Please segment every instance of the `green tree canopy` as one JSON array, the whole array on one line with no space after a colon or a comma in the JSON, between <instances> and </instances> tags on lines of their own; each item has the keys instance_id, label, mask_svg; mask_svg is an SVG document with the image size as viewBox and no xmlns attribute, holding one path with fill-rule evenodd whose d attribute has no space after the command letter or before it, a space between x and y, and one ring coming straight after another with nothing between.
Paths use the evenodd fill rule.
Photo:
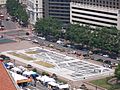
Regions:
<instances>
[{"instance_id":1,"label":"green tree canopy","mask_svg":"<svg viewBox=\"0 0 120 90\"><path fill-rule=\"evenodd\" d=\"M16 17L21 21L26 24L27 22L28 24L28 18L29 18L25 9L17 0L7 0L6 3L7 11L11 16L15 16Z\"/></svg>"},{"instance_id":2,"label":"green tree canopy","mask_svg":"<svg viewBox=\"0 0 120 90\"><path fill-rule=\"evenodd\" d=\"M120 63L117 68L115 70L115 75L117 78L117 80L120 80Z\"/></svg>"},{"instance_id":3,"label":"green tree canopy","mask_svg":"<svg viewBox=\"0 0 120 90\"><path fill-rule=\"evenodd\" d=\"M53 18L42 18L44 19L40 19L36 22L35 27L35 31L38 33L42 33L44 35L50 35L55 36L55 37L59 35L62 28L62 26L61 22L60 22L57 20Z\"/></svg>"}]
</instances>

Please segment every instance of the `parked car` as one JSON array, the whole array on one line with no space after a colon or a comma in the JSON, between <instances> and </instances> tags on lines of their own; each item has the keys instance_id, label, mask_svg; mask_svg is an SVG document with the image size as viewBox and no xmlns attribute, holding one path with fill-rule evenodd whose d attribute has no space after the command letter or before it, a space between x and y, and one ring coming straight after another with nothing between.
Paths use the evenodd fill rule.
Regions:
<instances>
[{"instance_id":1,"label":"parked car","mask_svg":"<svg viewBox=\"0 0 120 90\"><path fill-rule=\"evenodd\" d=\"M25 67L28 68L32 68L33 66L29 64Z\"/></svg>"},{"instance_id":2,"label":"parked car","mask_svg":"<svg viewBox=\"0 0 120 90\"><path fill-rule=\"evenodd\" d=\"M2 26L0 26L0 30L5 30L5 28L2 24Z\"/></svg>"},{"instance_id":3,"label":"parked car","mask_svg":"<svg viewBox=\"0 0 120 90\"><path fill-rule=\"evenodd\" d=\"M35 39L31 41L34 43L38 43L38 40Z\"/></svg>"},{"instance_id":4,"label":"parked car","mask_svg":"<svg viewBox=\"0 0 120 90\"><path fill-rule=\"evenodd\" d=\"M38 37L39 39L44 40L45 40L45 37Z\"/></svg>"},{"instance_id":5,"label":"parked car","mask_svg":"<svg viewBox=\"0 0 120 90\"><path fill-rule=\"evenodd\" d=\"M6 21L9 21L10 19L9 15L6 19Z\"/></svg>"}]
</instances>

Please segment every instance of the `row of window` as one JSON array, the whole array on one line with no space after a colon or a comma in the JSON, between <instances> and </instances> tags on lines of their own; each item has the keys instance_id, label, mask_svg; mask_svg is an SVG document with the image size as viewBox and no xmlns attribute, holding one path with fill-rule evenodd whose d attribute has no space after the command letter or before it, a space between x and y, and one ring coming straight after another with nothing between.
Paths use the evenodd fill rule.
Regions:
<instances>
[{"instance_id":1,"label":"row of window","mask_svg":"<svg viewBox=\"0 0 120 90\"><path fill-rule=\"evenodd\" d=\"M117 21L117 18L115 18L104 16L96 15L85 13L80 12L72 11L72 14L76 14L88 16L96 17L106 19Z\"/></svg>"},{"instance_id":2,"label":"row of window","mask_svg":"<svg viewBox=\"0 0 120 90\"><path fill-rule=\"evenodd\" d=\"M117 23L110 22L106 21L97 20L89 18L88 18L77 16L72 15L72 18L75 18L79 20L79 19L88 20L89 21L102 23L107 24L113 25L117 25Z\"/></svg>"},{"instance_id":3,"label":"row of window","mask_svg":"<svg viewBox=\"0 0 120 90\"><path fill-rule=\"evenodd\" d=\"M58 13L59 12L63 14L64 13L70 13L70 11L65 11L58 9L60 10L55 9L57 10L49 10L49 12L54 12Z\"/></svg>"},{"instance_id":4,"label":"row of window","mask_svg":"<svg viewBox=\"0 0 120 90\"><path fill-rule=\"evenodd\" d=\"M73 0L73 2L77 3L86 4L93 5L106 7L115 8L120 8L120 0Z\"/></svg>"},{"instance_id":5,"label":"row of window","mask_svg":"<svg viewBox=\"0 0 120 90\"><path fill-rule=\"evenodd\" d=\"M70 15L68 14L61 14L55 13L51 13L48 15L57 16L65 16L70 17Z\"/></svg>"},{"instance_id":6,"label":"row of window","mask_svg":"<svg viewBox=\"0 0 120 90\"><path fill-rule=\"evenodd\" d=\"M102 11L92 10L84 8L72 7L72 9L81 10L85 11L92 12L100 13L110 15L117 16L117 14L115 13Z\"/></svg>"},{"instance_id":7,"label":"row of window","mask_svg":"<svg viewBox=\"0 0 120 90\"><path fill-rule=\"evenodd\" d=\"M105 27L102 25L94 24L86 22L79 21L73 20L71 21L74 23L83 24L88 25L101 27Z\"/></svg>"}]
</instances>

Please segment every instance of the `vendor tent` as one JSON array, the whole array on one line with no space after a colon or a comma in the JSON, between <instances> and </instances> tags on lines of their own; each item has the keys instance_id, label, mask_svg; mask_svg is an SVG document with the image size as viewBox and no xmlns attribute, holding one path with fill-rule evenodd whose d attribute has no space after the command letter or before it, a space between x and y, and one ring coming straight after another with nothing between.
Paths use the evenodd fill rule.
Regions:
<instances>
[{"instance_id":1,"label":"vendor tent","mask_svg":"<svg viewBox=\"0 0 120 90\"><path fill-rule=\"evenodd\" d=\"M19 74L15 73L11 71L10 72L12 76L15 81L15 82L20 83L28 82L32 82L32 79L29 79Z\"/></svg>"},{"instance_id":2,"label":"vendor tent","mask_svg":"<svg viewBox=\"0 0 120 90\"><path fill-rule=\"evenodd\" d=\"M58 87L60 85L55 82L48 82L48 85L55 87Z\"/></svg>"},{"instance_id":3,"label":"vendor tent","mask_svg":"<svg viewBox=\"0 0 120 90\"><path fill-rule=\"evenodd\" d=\"M39 76L36 72L30 71L24 71L23 74L25 76L29 76L27 77L32 76L34 78L38 77Z\"/></svg>"},{"instance_id":4,"label":"vendor tent","mask_svg":"<svg viewBox=\"0 0 120 90\"><path fill-rule=\"evenodd\" d=\"M45 75L41 77L40 76L39 80L45 83L48 82L55 82L55 80L54 79L49 77Z\"/></svg>"},{"instance_id":5,"label":"vendor tent","mask_svg":"<svg viewBox=\"0 0 120 90\"><path fill-rule=\"evenodd\" d=\"M14 64L10 62L8 63L7 64L7 65L12 66L14 66Z\"/></svg>"},{"instance_id":6,"label":"vendor tent","mask_svg":"<svg viewBox=\"0 0 120 90\"><path fill-rule=\"evenodd\" d=\"M22 66L19 66L17 67L23 71L26 71L28 69Z\"/></svg>"},{"instance_id":7,"label":"vendor tent","mask_svg":"<svg viewBox=\"0 0 120 90\"><path fill-rule=\"evenodd\" d=\"M57 86L60 88L58 89L64 89L69 88L69 85L67 84L63 84L65 85L61 85Z\"/></svg>"},{"instance_id":8,"label":"vendor tent","mask_svg":"<svg viewBox=\"0 0 120 90\"><path fill-rule=\"evenodd\" d=\"M18 72L22 73L22 70L16 67L15 67L11 69L13 72Z\"/></svg>"},{"instance_id":9,"label":"vendor tent","mask_svg":"<svg viewBox=\"0 0 120 90\"><path fill-rule=\"evenodd\" d=\"M40 80L41 81L43 82L47 79L49 79L49 77L45 75L41 77Z\"/></svg>"},{"instance_id":10,"label":"vendor tent","mask_svg":"<svg viewBox=\"0 0 120 90\"><path fill-rule=\"evenodd\" d=\"M39 76L35 78L38 80L40 80L42 76Z\"/></svg>"}]
</instances>

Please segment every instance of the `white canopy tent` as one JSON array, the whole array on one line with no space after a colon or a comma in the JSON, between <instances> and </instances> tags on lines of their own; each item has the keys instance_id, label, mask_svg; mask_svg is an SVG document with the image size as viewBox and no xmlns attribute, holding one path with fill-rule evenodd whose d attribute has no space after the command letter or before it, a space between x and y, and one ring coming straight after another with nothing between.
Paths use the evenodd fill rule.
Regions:
<instances>
[{"instance_id":1,"label":"white canopy tent","mask_svg":"<svg viewBox=\"0 0 120 90\"><path fill-rule=\"evenodd\" d=\"M25 71L24 70L23 75L25 75L29 76L33 74L38 74L36 72L30 71Z\"/></svg>"},{"instance_id":2,"label":"white canopy tent","mask_svg":"<svg viewBox=\"0 0 120 90\"><path fill-rule=\"evenodd\" d=\"M22 73L22 70L16 67L13 67L11 70L14 72L18 72Z\"/></svg>"},{"instance_id":3,"label":"white canopy tent","mask_svg":"<svg viewBox=\"0 0 120 90\"><path fill-rule=\"evenodd\" d=\"M15 81L17 82L17 80L22 80L29 79L23 76L18 74L11 71L10 72Z\"/></svg>"},{"instance_id":4,"label":"white canopy tent","mask_svg":"<svg viewBox=\"0 0 120 90\"><path fill-rule=\"evenodd\" d=\"M29 71L25 71L24 70L23 75L28 75L29 76L30 75Z\"/></svg>"},{"instance_id":5,"label":"white canopy tent","mask_svg":"<svg viewBox=\"0 0 120 90\"><path fill-rule=\"evenodd\" d=\"M22 66L19 66L17 67L23 71L27 71L27 68L26 68Z\"/></svg>"},{"instance_id":6,"label":"white canopy tent","mask_svg":"<svg viewBox=\"0 0 120 90\"><path fill-rule=\"evenodd\" d=\"M55 88L55 86L58 87L60 85L55 82L48 82L48 85L54 86Z\"/></svg>"},{"instance_id":7,"label":"white canopy tent","mask_svg":"<svg viewBox=\"0 0 120 90\"><path fill-rule=\"evenodd\" d=\"M40 80L42 76L39 76L35 78L38 80Z\"/></svg>"},{"instance_id":8,"label":"white canopy tent","mask_svg":"<svg viewBox=\"0 0 120 90\"><path fill-rule=\"evenodd\" d=\"M65 84L57 86L60 88L58 89L62 89L69 88L69 85L68 84Z\"/></svg>"},{"instance_id":9,"label":"white canopy tent","mask_svg":"<svg viewBox=\"0 0 120 90\"><path fill-rule=\"evenodd\" d=\"M45 75L46 76L38 77L37 79L45 83L48 82L55 82L55 79L49 77Z\"/></svg>"},{"instance_id":10,"label":"white canopy tent","mask_svg":"<svg viewBox=\"0 0 120 90\"><path fill-rule=\"evenodd\" d=\"M7 64L7 65L15 67L14 66L14 64L10 62L8 63Z\"/></svg>"}]
</instances>

